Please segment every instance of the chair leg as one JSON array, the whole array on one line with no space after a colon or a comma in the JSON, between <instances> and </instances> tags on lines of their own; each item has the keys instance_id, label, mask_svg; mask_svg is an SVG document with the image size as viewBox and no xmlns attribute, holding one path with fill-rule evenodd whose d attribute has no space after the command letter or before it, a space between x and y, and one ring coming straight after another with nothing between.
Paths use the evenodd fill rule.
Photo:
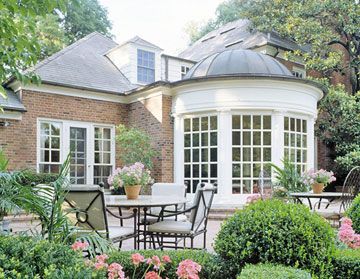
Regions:
<instances>
[{"instance_id":1,"label":"chair leg","mask_svg":"<svg viewBox=\"0 0 360 279\"><path fill-rule=\"evenodd\" d=\"M153 249L156 249L155 239L153 235L151 235L152 242L153 246Z\"/></svg>"},{"instance_id":2,"label":"chair leg","mask_svg":"<svg viewBox=\"0 0 360 279\"><path fill-rule=\"evenodd\" d=\"M206 231L204 232L203 243L203 249L206 250Z\"/></svg>"},{"instance_id":3,"label":"chair leg","mask_svg":"<svg viewBox=\"0 0 360 279\"><path fill-rule=\"evenodd\" d=\"M122 247L122 241L120 241L119 244L119 251Z\"/></svg>"},{"instance_id":4,"label":"chair leg","mask_svg":"<svg viewBox=\"0 0 360 279\"><path fill-rule=\"evenodd\" d=\"M194 242L193 244L194 241L194 238L192 236L191 239L191 249L195 248L193 246Z\"/></svg>"}]
</instances>

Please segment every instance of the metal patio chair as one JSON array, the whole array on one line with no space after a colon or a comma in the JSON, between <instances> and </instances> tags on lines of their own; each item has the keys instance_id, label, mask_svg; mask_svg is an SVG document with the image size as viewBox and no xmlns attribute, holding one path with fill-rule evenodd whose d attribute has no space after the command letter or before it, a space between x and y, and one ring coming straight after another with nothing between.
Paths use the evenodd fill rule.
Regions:
<instances>
[{"instance_id":1,"label":"metal patio chair","mask_svg":"<svg viewBox=\"0 0 360 279\"><path fill-rule=\"evenodd\" d=\"M136 213L125 216L118 216L106 209L103 187L95 185L71 185L65 199L63 208L67 211L67 215L73 225L77 226L84 230L88 230L108 239L113 243L119 243L119 250L121 247L123 240L134 238L134 247L136 247L136 241L135 239L137 235L136 226ZM134 218L134 222L133 227L121 226L123 225L115 226L109 226L108 223L107 212L121 221L126 219L130 219Z\"/></svg>"},{"instance_id":2,"label":"metal patio chair","mask_svg":"<svg viewBox=\"0 0 360 279\"><path fill-rule=\"evenodd\" d=\"M148 226L147 233L151 238L154 248L156 248L155 238L160 249L166 248L186 248L186 239L190 238L190 248L194 249L194 238L199 235L203 234L203 248L206 249L206 238L208 217L216 188L213 184L207 183L201 183L197 188L194 198L194 201L192 206L182 211L175 212L171 215L168 211L167 217L175 216L189 212L190 216L189 221L182 221L168 220L160 221L162 217L159 217L159 221ZM183 240L183 246L179 247L178 244ZM170 238L175 240L173 241L166 241Z\"/></svg>"},{"instance_id":3,"label":"metal patio chair","mask_svg":"<svg viewBox=\"0 0 360 279\"><path fill-rule=\"evenodd\" d=\"M146 224L152 224L158 221L161 212L162 220L171 220L186 221L187 219L185 214L176 215L176 216L167 217L168 214L172 214L175 212L184 210L185 205L169 206L163 208L159 207L151 208L146 217ZM152 196L167 196L186 197L186 187L184 184L170 183L156 183L152 185L151 191ZM168 210L171 213L167 213ZM142 219L142 224L144 221Z\"/></svg>"}]
</instances>

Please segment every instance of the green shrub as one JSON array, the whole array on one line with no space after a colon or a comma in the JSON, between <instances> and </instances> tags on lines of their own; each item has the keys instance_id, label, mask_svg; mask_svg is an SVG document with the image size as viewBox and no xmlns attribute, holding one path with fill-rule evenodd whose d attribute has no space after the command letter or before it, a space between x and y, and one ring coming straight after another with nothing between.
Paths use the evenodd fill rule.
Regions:
<instances>
[{"instance_id":1,"label":"green shrub","mask_svg":"<svg viewBox=\"0 0 360 279\"><path fill-rule=\"evenodd\" d=\"M360 195L358 195L353 201L351 205L347 211L346 210L346 215L351 219L353 224L352 226L355 231L355 232L360 234Z\"/></svg>"},{"instance_id":2,"label":"green shrub","mask_svg":"<svg viewBox=\"0 0 360 279\"><path fill-rule=\"evenodd\" d=\"M52 244L46 241L36 241L28 237L0 236L0 278L58 278L64 279L77 278L81 279L92 278L92 270L85 266L83 258L77 253L71 250L69 246L57 244Z\"/></svg>"},{"instance_id":3,"label":"green shrub","mask_svg":"<svg viewBox=\"0 0 360 279\"><path fill-rule=\"evenodd\" d=\"M334 253L332 264L333 262L333 278L336 279L356 279L360 278L360 249L347 249L343 250L338 250Z\"/></svg>"},{"instance_id":4,"label":"green shrub","mask_svg":"<svg viewBox=\"0 0 360 279\"><path fill-rule=\"evenodd\" d=\"M33 183L37 185L38 184L48 184L55 181L58 177L58 174L42 173L37 173L36 171L28 169L21 171L20 182L21 185L28 186L32 184Z\"/></svg>"},{"instance_id":5,"label":"green shrub","mask_svg":"<svg viewBox=\"0 0 360 279\"><path fill-rule=\"evenodd\" d=\"M264 262L277 263L298 268L306 269L319 276L326 276L325 273L328 272L331 255L334 250L334 243L335 239L334 232L326 221L318 215L309 211L305 206L296 204L286 204L278 200L258 201L257 202L236 213L224 223L215 240L215 250L228 264L228 268L234 277L247 264L254 264Z\"/></svg>"},{"instance_id":6,"label":"green shrub","mask_svg":"<svg viewBox=\"0 0 360 279\"><path fill-rule=\"evenodd\" d=\"M177 279L176 272L178 265L181 261L186 259L190 259L196 262L202 266L202 269L200 273L200 278L213 279L223 278L225 279L232 278L227 272L223 262L220 258L215 255L208 253L204 251L194 250L171 250L167 251L151 250L143 250L141 251L118 251L111 254L108 263L116 262L122 265L127 276L128 275L132 275L134 270L134 266L131 260L131 254L135 253L139 253L146 258L153 257L151 256L156 255L160 257L164 255L169 255L172 261L169 267L167 263L166 271L161 273L162 278ZM147 265L144 264L139 267L135 273L143 275Z\"/></svg>"},{"instance_id":7,"label":"green shrub","mask_svg":"<svg viewBox=\"0 0 360 279\"><path fill-rule=\"evenodd\" d=\"M248 265L243 269L241 273L238 277L238 279L281 279L311 279L311 274L306 271L290 267L280 265L264 264L259 264L257 265Z\"/></svg>"}]
</instances>

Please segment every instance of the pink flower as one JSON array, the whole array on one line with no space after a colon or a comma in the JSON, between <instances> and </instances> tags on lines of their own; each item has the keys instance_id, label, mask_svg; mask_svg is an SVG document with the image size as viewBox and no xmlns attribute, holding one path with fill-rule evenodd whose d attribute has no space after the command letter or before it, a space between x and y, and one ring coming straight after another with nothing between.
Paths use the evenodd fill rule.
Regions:
<instances>
[{"instance_id":1,"label":"pink flower","mask_svg":"<svg viewBox=\"0 0 360 279\"><path fill-rule=\"evenodd\" d=\"M104 262L95 262L94 267L96 270L101 270L99 269L107 268L108 265Z\"/></svg>"},{"instance_id":2,"label":"pink flower","mask_svg":"<svg viewBox=\"0 0 360 279\"><path fill-rule=\"evenodd\" d=\"M79 250L83 250L87 248L89 245L88 243L79 241L74 242L71 246L71 249L75 251Z\"/></svg>"},{"instance_id":3,"label":"pink flower","mask_svg":"<svg viewBox=\"0 0 360 279\"><path fill-rule=\"evenodd\" d=\"M345 225L352 226L352 220L350 218L344 217L341 219L341 226Z\"/></svg>"},{"instance_id":4,"label":"pink flower","mask_svg":"<svg viewBox=\"0 0 360 279\"><path fill-rule=\"evenodd\" d=\"M151 258L147 258L149 259L146 259L146 264L151 264L152 263L152 259Z\"/></svg>"},{"instance_id":5,"label":"pink flower","mask_svg":"<svg viewBox=\"0 0 360 279\"><path fill-rule=\"evenodd\" d=\"M137 266L138 265L142 262L144 261L144 257L140 254L139 253L135 253L131 255L131 257L133 264Z\"/></svg>"},{"instance_id":6,"label":"pink flower","mask_svg":"<svg viewBox=\"0 0 360 279\"><path fill-rule=\"evenodd\" d=\"M247 204L255 202L261 198L262 197L258 194L251 194L253 195L248 196L246 200L246 202Z\"/></svg>"},{"instance_id":7,"label":"pink flower","mask_svg":"<svg viewBox=\"0 0 360 279\"><path fill-rule=\"evenodd\" d=\"M100 255L97 255L96 258L97 263L98 262L102 262L103 263L108 259L108 255L104 254Z\"/></svg>"},{"instance_id":8,"label":"pink flower","mask_svg":"<svg viewBox=\"0 0 360 279\"><path fill-rule=\"evenodd\" d=\"M147 272L145 275L145 279L162 279L156 272L152 271L151 272Z\"/></svg>"},{"instance_id":9,"label":"pink flower","mask_svg":"<svg viewBox=\"0 0 360 279\"><path fill-rule=\"evenodd\" d=\"M340 241L346 244L349 248L356 249L360 248L360 235L355 233L355 232L352 227L352 223L351 219L347 218L342 218L341 221L341 225L338 232L338 237Z\"/></svg>"},{"instance_id":10,"label":"pink flower","mask_svg":"<svg viewBox=\"0 0 360 279\"><path fill-rule=\"evenodd\" d=\"M125 274L123 270L123 268L120 264L116 263L113 263L109 265L108 270L108 279L114 279L116 278L121 279L125 279Z\"/></svg>"},{"instance_id":11,"label":"pink flower","mask_svg":"<svg viewBox=\"0 0 360 279\"><path fill-rule=\"evenodd\" d=\"M171 263L172 262L170 257L167 255L166 255L162 256L162 258L163 262L167 263Z\"/></svg>"},{"instance_id":12,"label":"pink flower","mask_svg":"<svg viewBox=\"0 0 360 279\"><path fill-rule=\"evenodd\" d=\"M186 259L188 260L183 260L183 261L179 263L176 274L178 275L179 279L199 279L198 273L201 271L201 266L197 263L192 261L192 260Z\"/></svg>"},{"instance_id":13,"label":"pink flower","mask_svg":"<svg viewBox=\"0 0 360 279\"><path fill-rule=\"evenodd\" d=\"M158 270L159 269L161 265L161 261L159 257L155 255L155 256L152 257L152 262L154 266L154 269Z\"/></svg>"}]
</instances>

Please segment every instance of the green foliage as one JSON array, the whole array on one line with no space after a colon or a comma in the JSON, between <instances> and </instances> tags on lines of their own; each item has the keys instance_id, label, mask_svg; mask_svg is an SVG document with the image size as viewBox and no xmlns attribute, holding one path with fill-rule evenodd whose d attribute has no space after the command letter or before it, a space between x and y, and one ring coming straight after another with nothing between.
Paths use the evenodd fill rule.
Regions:
<instances>
[{"instance_id":1,"label":"green foliage","mask_svg":"<svg viewBox=\"0 0 360 279\"><path fill-rule=\"evenodd\" d=\"M42 0L10 1L0 0L0 58L0 81L2 82L11 76L16 77L20 82L38 81L36 76L29 74L25 74L21 71L32 66L37 62L41 50L40 43L36 35L36 22L37 16L43 16L57 9L62 9L63 0ZM5 95L3 87L0 85L0 97Z\"/></svg>"},{"instance_id":2,"label":"green foliage","mask_svg":"<svg viewBox=\"0 0 360 279\"><path fill-rule=\"evenodd\" d=\"M275 31L284 37L288 37L301 46L312 45L305 51L301 49L288 53L288 56L293 56L300 57L305 63L307 69L317 70L330 79L333 71L347 72L350 73L349 81L352 83L352 92L354 93L360 89L360 38L359 34L360 26L360 5L354 0L325 0L321 1L315 0L308 0L304 1L296 0L228 0L218 6L215 19L209 21L206 25L201 27L198 36L193 36L193 40L200 38L208 32L228 22L243 18L250 19L254 28L260 31L265 32ZM344 62L344 53L349 55L349 63Z\"/></svg>"},{"instance_id":3,"label":"green foliage","mask_svg":"<svg viewBox=\"0 0 360 279\"><path fill-rule=\"evenodd\" d=\"M360 195L358 195L353 201L351 205L347 211L346 210L346 215L351 219L353 224L352 226L356 233L360 234Z\"/></svg>"},{"instance_id":4,"label":"green foliage","mask_svg":"<svg viewBox=\"0 0 360 279\"><path fill-rule=\"evenodd\" d=\"M332 274L334 279L356 279L360 278L360 249L346 249L344 250L337 250L334 255L332 260L333 270L333 274Z\"/></svg>"},{"instance_id":5,"label":"green foliage","mask_svg":"<svg viewBox=\"0 0 360 279\"><path fill-rule=\"evenodd\" d=\"M141 254L146 258L153 257L151 256L156 255L160 257L164 255L169 255L172 261L169 268L168 264L165 272L161 272L162 278L177 279L176 270L178 266L181 261L186 259L190 259L196 262L202 266L202 269L199 275L201 279L202 278L212 279L225 278L231 278L227 271L223 261L215 255L208 253L204 251L188 250L176 250L178 251L171 250L167 251L151 250L145 250L141 251L136 251ZM134 271L134 266L131 261L131 255L134 251L119 251L111 254L109 259L107 262L109 263L116 262L120 264L124 267L124 270L127 275L132 275ZM146 264L136 269L136 274L143 274L146 268Z\"/></svg>"},{"instance_id":6,"label":"green foliage","mask_svg":"<svg viewBox=\"0 0 360 279\"><path fill-rule=\"evenodd\" d=\"M343 86L337 86L335 87L330 87L329 93L325 97L320 104L320 117L317 121L317 136L328 146L333 148L335 152L333 155L335 162L334 168L338 174L345 175L355 166L360 165L360 92L354 96L347 94Z\"/></svg>"},{"instance_id":7,"label":"green foliage","mask_svg":"<svg viewBox=\"0 0 360 279\"><path fill-rule=\"evenodd\" d=\"M78 253L73 251L66 245L50 243L46 241L37 241L31 238L27 237L0 236L0 278L7 278L11 279L20 278L33 278L54 279L52 278L66 279L77 278L75 279L97 278L95 272L92 276L93 271L89 268L85 266L82 256Z\"/></svg>"},{"instance_id":8,"label":"green foliage","mask_svg":"<svg viewBox=\"0 0 360 279\"><path fill-rule=\"evenodd\" d=\"M275 182L277 185L282 187L286 189L287 191L292 192L301 192L306 191L309 189L308 188L303 182L301 174L297 171L295 164L290 161L289 159L282 160L283 164L283 168L279 167L274 164L268 164L274 169L275 177L276 181Z\"/></svg>"},{"instance_id":9,"label":"green foliage","mask_svg":"<svg viewBox=\"0 0 360 279\"><path fill-rule=\"evenodd\" d=\"M151 140L150 136L146 133L139 129L133 128L128 128L123 125L119 125L117 128L117 133L116 140L120 149L120 158L123 164L127 165L131 165L137 162L143 163L147 169L152 169L153 165L153 160L157 154L157 153L151 144Z\"/></svg>"},{"instance_id":10,"label":"green foliage","mask_svg":"<svg viewBox=\"0 0 360 279\"><path fill-rule=\"evenodd\" d=\"M5 154L4 150L0 148L0 172L5 172L7 169L9 162L9 160Z\"/></svg>"},{"instance_id":11,"label":"green foliage","mask_svg":"<svg viewBox=\"0 0 360 279\"><path fill-rule=\"evenodd\" d=\"M107 10L103 6L99 4L98 0L72 0L67 2L66 12L62 21L65 31L66 35L68 39L71 43L95 31L112 38L111 29L111 23L108 18Z\"/></svg>"},{"instance_id":12,"label":"green foliage","mask_svg":"<svg viewBox=\"0 0 360 279\"><path fill-rule=\"evenodd\" d=\"M266 263L264 262L276 263L311 271L312 273L324 278L328 278L326 273L330 263L330 258L333 251L335 238L334 233L330 226L323 218L316 214L311 212L305 206L297 204L287 204L277 200L269 200L265 201L260 201L250 205L244 209L237 212L231 217L225 221L215 240L215 250L227 263L228 268L235 277L246 264Z\"/></svg>"},{"instance_id":13,"label":"green foliage","mask_svg":"<svg viewBox=\"0 0 360 279\"><path fill-rule=\"evenodd\" d=\"M26 186L42 184L49 184L52 182L56 181L57 177L58 179L58 174L48 173L38 173L34 170L28 169L26 169L20 172L21 174L19 183L22 185Z\"/></svg>"},{"instance_id":14,"label":"green foliage","mask_svg":"<svg viewBox=\"0 0 360 279\"><path fill-rule=\"evenodd\" d=\"M290 267L283 266L279 265L265 264L260 264L256 265L248 265L242 270L240 275L236 278L241 279L280 279L278 278L285 279L312 279L311 275L306 271Z\"/></svg>"}]
</instances>

